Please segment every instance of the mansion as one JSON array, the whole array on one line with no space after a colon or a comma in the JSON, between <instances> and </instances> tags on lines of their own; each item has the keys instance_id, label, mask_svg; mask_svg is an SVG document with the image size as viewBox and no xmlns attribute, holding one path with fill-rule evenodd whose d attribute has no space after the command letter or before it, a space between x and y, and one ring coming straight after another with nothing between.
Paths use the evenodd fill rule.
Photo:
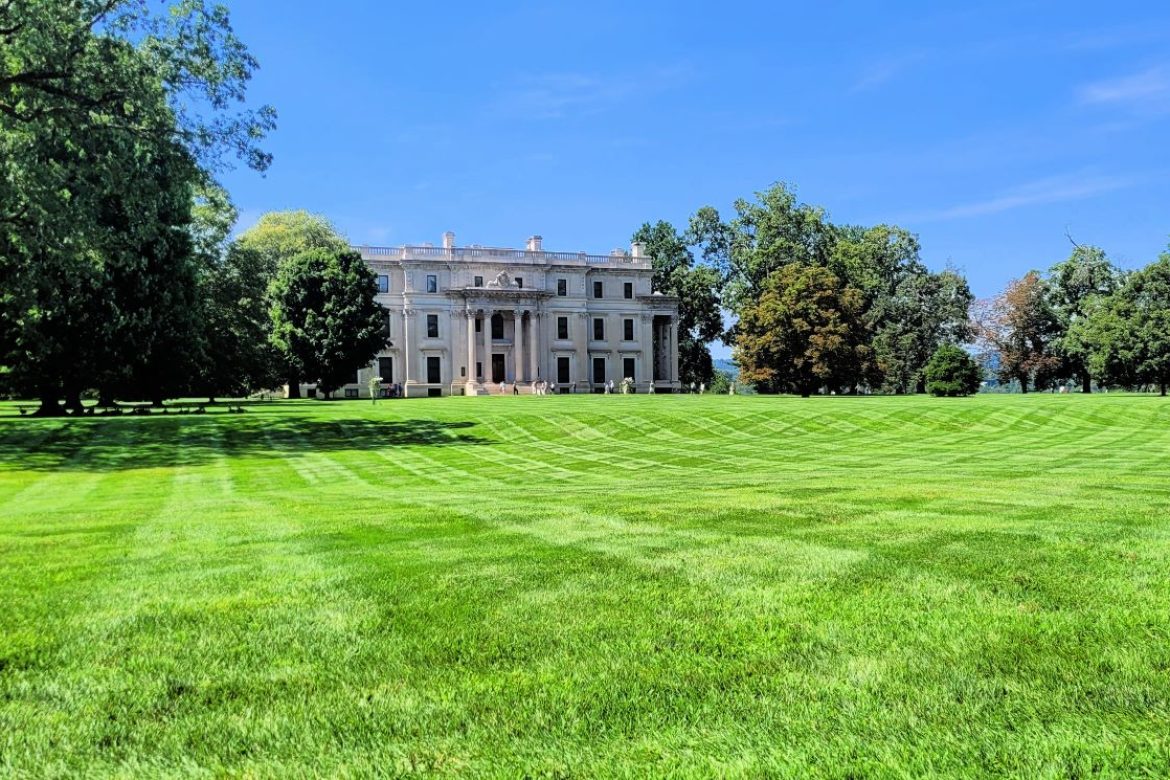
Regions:
<instances>
[{"instance_id":1,"label":"mansion","mask_svg":"<svg viewBox=\"0 0 1170 780\"><path fill-rule=\"evenodd\" d=\"M651 261L640 244L605 255L544 251L540 236L530 238L525 249L456 247L454 233L447 232L441 246L356 247L377 277L379 302L389 311L389 342L369 369L358 372L354 383L343 388L346 397L368 396L367 380L375 370L385 386L396 385L406 397L498 393L502 382L508 392L531 393L537 382L556 392L600 392L611 380L616 388L630 378L636 393L678 391L678 299L651 290Z\"/></svg>"}]
</instances>

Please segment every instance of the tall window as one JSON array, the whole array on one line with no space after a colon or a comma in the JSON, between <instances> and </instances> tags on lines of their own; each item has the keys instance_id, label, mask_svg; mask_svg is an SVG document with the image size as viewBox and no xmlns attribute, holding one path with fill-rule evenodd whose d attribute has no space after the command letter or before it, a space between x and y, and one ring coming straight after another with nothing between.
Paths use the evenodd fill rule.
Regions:
<instances>
[{"instance_id":1,"label":"tall window","mask_svg":"<svg viewBox=\"0 0 1170 780\"><path fill-rule=\"evenodd\" d=\"M427 338L439 338L439 332L438 315L434 314L428 314L426 322L427 326Z\"/></svg>"},{"instance_id":2,"label":"tall window","mask_svg":"<svg viewBox=\"0 0 1170 780\"><path fill-rule=\"evenodd\" d=\"M496 312L491 319L491 339L504 339L504 324L502 315Z\"/></svg>"},{"instance_id":3,"label":"tall window","mask_svg":"<svg viewBox=\"0 0 1170 780\"><path fill-rule=\"evenodd\" d=\"M635 359L627 357L623 361L623 378L627 378L633 381L637 382L635 371Z\"/></svg>"},{"instance_id":4,"label":"tall window","mask_svg":"<svg viewBox=\"0 0 1170 780\"><path fill-rule=\"evenodd\" d=\"M483 287L483 277L480 275L475 275L474 278L474 282L473 287Z\"/></svg>"},{"instance_id":5,"label":"tall window","mask_svg":"<svg viewBox=\"0 0 1170 780\"><path fill-rule=\"evenodd\" d=\"M624 298L629 299L633 299L633 288L634 286L632 282L624 282Z\"/></svg>"},{"instance_id":6,"label":"tall window","mask_svg":"<svg viewBox=\"0 0 1170 780\"><path fill-rule=\"evenodd\" d=\"M559 278L557 281L557 295L561 297L567 296L567 279Z\"/></svg>"},{"instance_id":7,"label":"tall window","mask_svg":"<svg viewBox=\"0 0 1170 780\"><path fill-rule=\"evenodd\" d=\"M593 336L594 340L604 340L605 337L604 332L604 318L593 318Z\"/></svg>"},{"instance_id":8,"label":"tall window","mask_svg":"<svg viewBox=\"0 0 1170 780\"><path fill-rule=\"evenodd\" d=\"M557 318L557 338L564 340L569 338L568 325L568 317L562 316Z\"/></svg>"},{"instance_id":9,"label":"tall window","mask_svg":"<svg viewBox=\"0 0 1170 780\"><path fill-rule=\"evenodd\" d=\"M599 281L593 281L593 297L597 299L603 298L603 282Z\"/></svg>"},{"instance_id":10,"label":"tall window","mask_svg":"<svg viewBox=\"0 0 1170 780\"><path fill-rule=\"evenodd\" d=\"M597 357L593 359L593 384L604 384L606 381L606 359L603 357Z\"/></svg>"},{"instance_id":11,"label":"tall window","mask_svg":"<svg viewBox=\"0 0 1170 780\"><path fill-rule=\"evenodd\" d=\"M387 293L389 290L389 279L388 275L377 275L376 279L377 281L377 289L379 293Z\"/></svg>"},{"instance_id":12,"label":"tall window","mask_svg":"<svg viewBox=\"0 0 1170 780\"><path fill-rule=\"evenodd\" d=\"M378 360L379 374L382 378L384 383L393 383L393 357L379 357Z\"/></svg>"},{"instance_id":13,"label":"tall window","mask_svg":"<svg viewBox=\"0 0 1170 780\"><path fill-rule=\"evenodd\" d=\"M623 319L623 338L627 341L634 341L634 320L629 318Z\"/></svg>"},{"instance_id":14,"label":"tall window","mask_svg":"<svg viewBox=\"0 0 1170 780\"><path fill-rule=\"evenodd\" d=\"M475 332L478 333L482 332L482 319L477 317L475 320Z\"/></svg>"},{"instance_id":15,"label":"tall window","mask_svg":"<svg viewBox=\"0 0 1170 780\"><path fill-rule=\"evenodd\" d=\"M434 356L427 356L427 383L432 384L441 384L441 368L440 357Z\"/></svg>"},{"instance_id":16,"label":"tall window","mask_svg":"<svg viewBox=\"0 0 1170 780\"><path fill-rule=\"evenodd\" d=\"M426 291L429 293L436 293L438 290L438 286L437 275L429 274L426 278Z\"/></svg>"},{"instance_id":17,"label":"tall window","mask_svg":"<svg viewBox=\"0 0 1170 780\"><path fill-rule=\"evenodd\" d=\"M386 319L383 330L383 335L389 343L392 331L393 313L387 312Z\"/></svg>"}]
</instances>

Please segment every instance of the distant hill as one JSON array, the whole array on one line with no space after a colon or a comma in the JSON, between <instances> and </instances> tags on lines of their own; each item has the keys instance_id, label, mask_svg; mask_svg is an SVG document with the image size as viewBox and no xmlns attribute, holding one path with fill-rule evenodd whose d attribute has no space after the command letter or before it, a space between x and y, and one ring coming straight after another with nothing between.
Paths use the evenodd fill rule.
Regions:
<instances>
[{"instance_id":1,"label":"distant hill","mask_svg":"<svg viewBox=\"0 0 1170 780\"><path fill-rule=\"evenodd\" d=\"M715 370L729 373L734 378L738 377L739 369L732 361L724 359L715 359L713 362Z\"/></svg>"}]
</instances>

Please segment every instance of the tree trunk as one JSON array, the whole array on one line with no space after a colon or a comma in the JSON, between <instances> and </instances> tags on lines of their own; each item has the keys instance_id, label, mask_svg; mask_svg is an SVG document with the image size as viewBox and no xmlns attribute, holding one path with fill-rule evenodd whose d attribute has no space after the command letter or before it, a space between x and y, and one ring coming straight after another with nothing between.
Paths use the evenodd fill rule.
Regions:
<instances>
[{"instance_id":1,"label":"tree trunk","mask_svg":"<svg viewBox=\"0 0 1170 780\"><path fill-rule=\"evenodd\" d=\"M81 393L80 389L71 388L66 390L65 397L65 408L79 415L83 413L83 406L81 400Z\"/></svg>"},{"instance_id":2,"label":"tree trunk","mask_svg":"<svg viewBox=\"0 0 1170 780\"><path fill-rule=\"evenodd\" d=\"M1092 394L1092 383L1090 374L1087 372L1081 376L1082 393L1087 394Z\"/></svg>"},{"instance_id":3,"label":"tree trunk","mask_svg":"<svg viewBox=\"0 0 1170 780\"><path fill-rule=\"evenodd\" d=\"M162 393L160 389L154 389L151 394L151 405L155 408L162 408L164 405L164 401Z\"/></svg>"},{"instance_id":4,"label":"tree trunk","mask_svg":"<svg viewBox=\"0 0 1170 780\"><path fill-rule=\"evenodd\" d=\"M299 375L297 371L290 369L287 380L288 382L288 388L287 397L290 399L297 399L301 398Z\"/></svg>"},{"instance_id":5,"label":"tree trunk","mask_svg":"<svg viewBox=\"0 0 1170 780\"><path fill-rule=\"evenodd\" d=\"M101 388L99 391L99 395L97 403L97 407L111 407L114 403L114 399L111 391L107 388Z\"/></svg>"},{"instance_id":6,"label":"tree trunk","mask_svg":"<svg viewBox=\"0 0 1170 780\"><path fill-rule=\"evenodd\" d=\"M1167 394L1167 383L1163 381L1160 385L1160 395L1164 398Z\"/></svg>"},{"instance_id":7,"label":"tree trunk","mask_svg":"<svg viewBox=\"0 0 1170 780\"><path fill-rule=\"evenodd\" d=\"M1028 394L1028 381L1027 377L1019 377L1019 380L1022 394Z\"/></svg>"},{"instance_id":8,"label":"tree trunk","mask_svg":"<svg viewBox=\"0 0 1170 780\"><path fill-rule=\"evenodd\" d=\"M39 394L40 406L34 413L34 416L45 417L58 417L64 415L64 410L58 403L59 398L56 388L43 388Z\"/></svg>"}]
</instances>

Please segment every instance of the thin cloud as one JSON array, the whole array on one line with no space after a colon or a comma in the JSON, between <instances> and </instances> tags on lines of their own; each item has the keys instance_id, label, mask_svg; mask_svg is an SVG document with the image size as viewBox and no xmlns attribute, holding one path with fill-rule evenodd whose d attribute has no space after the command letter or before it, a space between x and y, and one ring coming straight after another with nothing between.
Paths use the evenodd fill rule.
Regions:
<instances>
[{"instance_id":1,"label":"thin cloud","mask_svg":"<svg viewBox=\"0 0 1170 780\"><path fill-rule=\"evenodd\" d=\"M944 221L990 215L1026 207L1085 199L1132 186L1136 183L1134 179L1125 177L1083 176L1070 175L1043 179L1021 185L989 199L955 206L939 211L918 215L914 221Z\"/></svg>"},{"instance_id":2,"label":"thin cloud","mask_svg":"<svg viewBox=\"0 0 1170 780\"><path fill-rule=\"evenodd\" d=\"M896 58L876 62L869 65L848 90L852 93L870 90L888 83L925 58L925 54L920 52L910 54Z\"/></svg>"},{"instance_id":3,"label":"thin cloud","mask_svg":"<svg viewBox=\"0 0 1170 780\"><path fill-rule=\"evenodd\" d=\"M634 98L678 87L687 81L688 72L684 67L654 69L648 72L604 77L585 73L549 73L525 76L515 83L503 88L491 107L492 113L524 118L550 120L598 114L618 107Z\"/></svg>"},{"instance_id":4,"label":"thin cloud","mask_svg":"<svg viewBox=\"0 0 1170 780\"><path fill-rule=\"evenodd\" d=\"M1082 86L1079 91L1080 100L1084 104L1089 105L1123 107L1144 111L1155 110L1160 112L1170 110L1170 68L1163 66L1157 66L1141 72L1122 77L1097 81Z\"/></svg>"}]
</instances>

